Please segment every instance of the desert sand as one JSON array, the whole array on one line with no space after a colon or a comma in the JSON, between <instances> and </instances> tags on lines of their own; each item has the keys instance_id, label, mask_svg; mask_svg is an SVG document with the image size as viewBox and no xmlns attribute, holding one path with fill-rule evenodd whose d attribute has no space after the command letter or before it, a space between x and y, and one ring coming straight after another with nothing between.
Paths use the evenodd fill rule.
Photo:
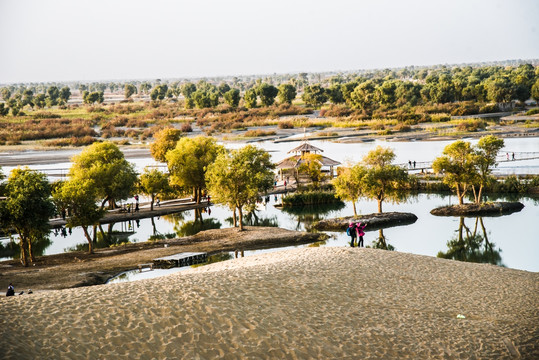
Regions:
<instances>
[{"instance_id":1,"label":"desert sand","mask_svg":"<svg viewBox=\"0 0 539 360\"><path fill-rule=\"evenodd\" d=\"M365 248L314 248L310 247L240 258L193 269L159 278L126 283L47 291L26 295L0 298L0 351L5 359L219 359L423 359L428 358L539 359L539 274L488 265L467 263L416 255Z\"/></svg>"}]
</instances>

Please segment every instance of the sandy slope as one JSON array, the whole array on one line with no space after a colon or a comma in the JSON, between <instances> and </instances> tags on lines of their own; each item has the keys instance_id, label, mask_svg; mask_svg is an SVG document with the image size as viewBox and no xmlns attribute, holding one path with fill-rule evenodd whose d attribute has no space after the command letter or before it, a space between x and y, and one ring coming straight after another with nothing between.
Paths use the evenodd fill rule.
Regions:
<instances>
[{"instance_id":1,"label":"sandy slope","mask_svg":"<svg viewBox=\"0 0 539 360\"><path fill-rule=\"evenodd\" d=\"M71 358L112 359L122 358L161 359L169 358L202 359L229 358L270 359L447 358L539 358L539 274L486 265L473 264L402 253L360 248L302 248L294 250L231 260L152 280L45 292L0 299L0 347L3 358ZM458 314L464 315L466 319L457 319Z\"/></svg>"}]
</instances>

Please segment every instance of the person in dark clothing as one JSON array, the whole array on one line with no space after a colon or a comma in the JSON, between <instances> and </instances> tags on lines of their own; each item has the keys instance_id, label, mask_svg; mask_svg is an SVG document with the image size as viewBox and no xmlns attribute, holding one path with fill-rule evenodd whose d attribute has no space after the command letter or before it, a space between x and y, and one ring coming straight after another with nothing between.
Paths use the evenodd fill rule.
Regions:
<instances>
[{"instance_id":1,"label":"person in dark clothing","mask_svg":"<svg viewBox=\"0 0 539 360\"><path fill-rule=\"evenodd\" d=\"M14 296L15 294L14 288L12 284L13 283L10 283L7 290L6 295L7 296Z\"/></svg>"},{"instance_id":2,"label":"person in dark clothing","mask_svg":"<svg viewBox=\"0 0 539 360\"><path fill-rule=\"evenodd\" d=\"M348 234L351 238L351 242L350 243L351 247L354 247L355 242L357 234L356 228L356 224L352 222L350 222L349 226L347 229L347 236Z\"/></svg>"},{"instance_id":3,"label":"person in dark clothing","mask_svg":"<svg viewBox=\"0 0 539 360\"><path fill-rule=\"evenodd\" d=\"M358 243L358 247L362 247L364 246L363 237L365 235L364 230L366 228L367 224L363 223L359 223L357 226Z\"/></svg>"}]
</instances>

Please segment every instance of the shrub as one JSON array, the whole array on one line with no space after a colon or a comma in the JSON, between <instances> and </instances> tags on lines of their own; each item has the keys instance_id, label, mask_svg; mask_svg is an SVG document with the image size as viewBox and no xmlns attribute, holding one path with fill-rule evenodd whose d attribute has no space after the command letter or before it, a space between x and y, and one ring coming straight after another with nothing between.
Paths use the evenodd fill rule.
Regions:
<instances>
[{"instance_id":1,"label":"shrub","mask_svg":"<svg viewBox=\"0 0 539 360\"><path fill-rule=\"evenodd\" d=\"M180 128L181 131L185 133L186 132L191 132L193 131L190 123L183 123Z\"/></svg>"},{"instance_id":2,"label":"shrub","mask_svg":"<svg viewBox=\"0 0 539 360\"><path fill-rule=\"evenodd\" d=\"M254 130L249 130L245 132L243 136L246 137L252 137L269 136L277 134L275 133L277 132L270 130L266 131L264 130L256 129Z\"/></svg>"},{"instance_id":3,"label":"shrub","mask_svg":"<svg viewBox=\"0 0 539 360\"><path fill-rule=\"evenodd\" d=\"M282 203L284 207L289 206L295 206L312 205L319 204L338 203L342 201L336 197L334 192L324 191L309 191L305 192L298 192L282 197Z\"/></svg>"},{"instance_id":4,"label":"shrub","mask_svg":"<svg viewBox=\"0 0 539 360\"><path fill-rule=\"evenodd\" d=\"M279 122L277 126L278 126L279 129L292 129L294 128L294 124L290 121L281 121L283 122Z\"/></svg>"},{"instance_id":5,"label":"shrub","mask_svg":"<svg viewBox=\"0 0 539 360\"><path fill-rule=\"evenodd\" d=\"M32 115L33 118L36 119L54 119L61 118L61 116L57 114L41 111L43 112L37 112Z\"/></svg>"},{"instance_id":6,"label":"shrub","mask_svg":"<svg viewBox=\"0 0 539 360\"><path fill-rule=\"evenodd\" d=\"M430 117L431 122L446 122L451 120L451 116L447 114L443 113L439 113L437 114L431 114Z\"/></svg>"},{"instance_id":7,"label":"shrub","mask_svg":"<svg viewBox=\"0 0 539 360\"><path fill-rule=\"evenodd\" d=\"M533 115L539 114L539 108L533 108L535 109L531 109L526 112L526 115L530 116Z\"/></svg>"},{"instance_id":8,"label":"shrub","mask_svg":"<svg viewBox=\"0 0 539 360\"><path fill-rule=\"evenodd\" d=\"M479 130L480 129L485 129L487 124L485 121L477 119L472 119L474 120L468 120L460 122L457 126L457 130L460 131L474 132Z\"/></svg>"},{"instance_id":9,"label":"shrub","mask_svg":"<svg viewBox=\"0 0 539 360\"><path fill-rule=\"evenodd\" d=\"M500 110L499 106L496 104L488 104L480 108L479 112L480 114L491 113L499 112Z\"/></svg>"}]
</instances>

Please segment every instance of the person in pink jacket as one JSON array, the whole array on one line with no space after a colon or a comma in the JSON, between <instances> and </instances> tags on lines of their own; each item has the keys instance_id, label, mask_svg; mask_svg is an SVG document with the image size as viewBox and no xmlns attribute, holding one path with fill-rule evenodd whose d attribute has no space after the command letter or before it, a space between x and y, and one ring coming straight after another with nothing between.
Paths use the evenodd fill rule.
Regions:
<instances>
[{"instance_id":1,"label":"person in pink jacket","mask_svg":"<svg viewBox=\"0 0 539 360\"><path fill-rule=\"evenodd\" d=\"M363 237L365 235L364 230L366 228L367 224L363 223L359 223L356 225L356 229L358 237L358 247L360 247L364 246Z\"/></svg>"}]
</instances>

